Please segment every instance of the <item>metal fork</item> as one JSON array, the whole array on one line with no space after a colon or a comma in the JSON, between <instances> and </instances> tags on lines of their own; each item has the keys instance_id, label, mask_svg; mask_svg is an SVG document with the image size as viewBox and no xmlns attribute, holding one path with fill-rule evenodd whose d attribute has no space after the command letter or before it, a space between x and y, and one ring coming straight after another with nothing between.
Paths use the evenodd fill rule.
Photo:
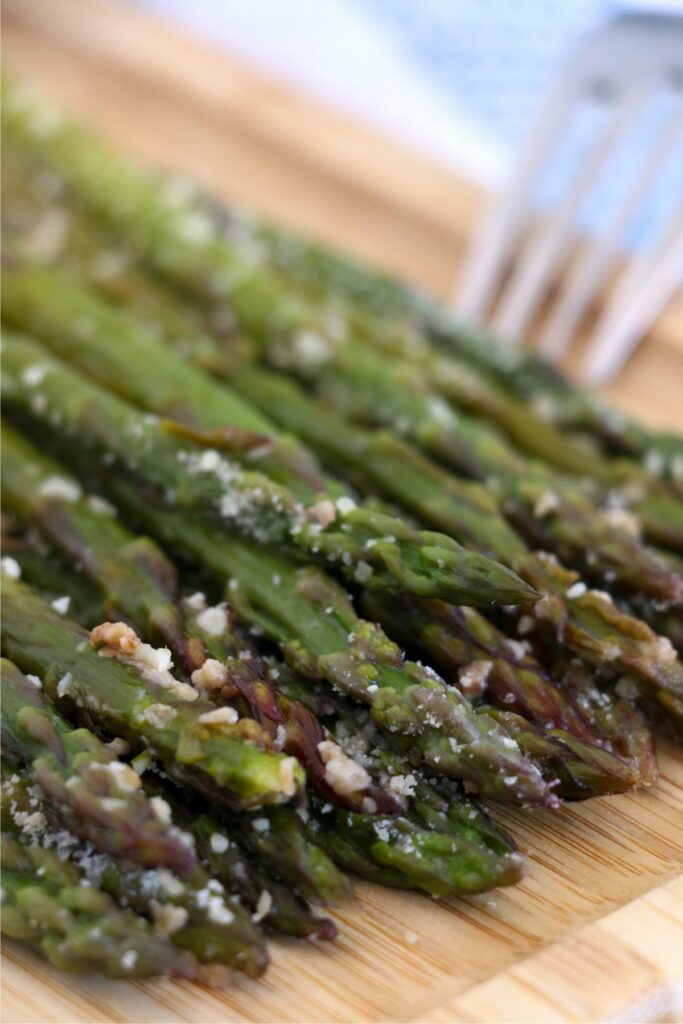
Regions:
<instances>
[{"instance_id":1,"label":"metal fork","mask_svg":"<svg viewBox=\"0 0 683 1024\"><path fill-rule=\"evenodd\" d=\"M627 259L625 240L674 147L683 142L683 18L670 14L650 13L617 17L588 37L568 64L549 97L509 185L494 204L472 248L453 305L454 311L474 324L487 325L503 339L514 344L526 335L542 309L546 315L540 334L539 350L552 362L560 362L608 281L618 277L587 344L579 374L587 385L598 385L616 374L683 279L683 180L675 213L637 255ZM613 180L624 187L604 225L579 243L579 256L570 260L581 234L580 221L610 161L617 161L630 132L664 96L667 103L647 153L640 154L631 173L617 170ZM537 192L570 128L590 106L600 121L562 195L548 216L538 216Z\"/></svg>"}]
</instances>

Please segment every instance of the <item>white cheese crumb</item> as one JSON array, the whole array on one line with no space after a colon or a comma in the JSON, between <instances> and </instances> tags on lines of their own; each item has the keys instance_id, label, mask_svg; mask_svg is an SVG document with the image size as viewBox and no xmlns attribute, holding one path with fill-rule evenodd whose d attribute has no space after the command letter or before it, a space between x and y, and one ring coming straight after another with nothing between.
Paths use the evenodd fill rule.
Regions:
<instances>
[{"instance_id":1,"label":"white cheese crumb","mask_svg":"<svg viewBox=\"0 0 683 1024\"><path fill-rule=\"evenodd\" d=\"M183 907L172 904L161 904L153 901L152 908L155 930L164 935L171 935L180 929L184 927L188 919L188 911Z\"/></svg>"},{"instance_id":2,"label":"white cheese crumb","mask_svg":"<svg viewBox=\"0 0 683 1024\"><path fill-rule=\"evenodd\" d=\"M297 788L295 774L295 770L298 764L297 760L292 757L286 757L280 762L279 771L279 780L283 793L287 796L293 796Z\"/></svg>"},{"instance_id":3,"label":"white cheese crumb","mask_svg":"<svg viewBox=\"0 0 683 1024\"><path fill-rule=\"evenodd\" d=\"M120 961L121 966L124 970L131 971L135 968L138 958L138 953L134 950L129 950L123 954Z\"/></svg>"},{"instance_id":4,"label":"white cheese crumb","mask_svg":"<svg viewBox=\"0 0 683 1024\"><path fill-rule=\"evenodd\" d=\"M219 707L200 715L198 721L202 724L208 725L217 724L235 724L239 718L237 711L231 707Z\"/></svg>"},{"instance_id":5,"label":"white cheese crumb","mask_svg":"<svg viewBox=\"0 0 683 1024\"><path fill-rule=\"evenodd\" d=\"M107 515L113 517L117 516L117 511L114 505L100 495L92 494L87 497L86 502L91 511L98 513L96 514Z\"/></svg>"},{"instance_id":6,"label":"white cheese crumb","mask_svg":"<svg viewBox=\"0 0 683 1024\"><path fill-rule=\"evenodd\" d=\"M22 382L28 387L35 387L41 384L51 368L47 365L41 364L33 364L26 367L23 371L21 375Z\"/></svg>"},{"instance_id":7,"label":"white cheese crumb","mask_svg":"<svg viewBox=\"0 0 683 1024\"><path fill-rule=\"evenodd\" d=\"M197 615L196 620L197 626L210 635L217 636L224 634L228 626L228 614L225 605L220 605L213 607L208 607L203 610Z\"/></svg>"},{"instance_id":8,"label":"white cheese crumb","mask_svg":"<svg viewBox=\"0 0 683 1024\"><path fill-rule=\"evenodd\" d=\"M358 583L365 583L370 579L373 574L373 570L369 563L361 560L357 565L355 572L355 578Z\"/></svg>"},{"instance_id":9,"label":"white cheese crumb","mask_svg":"<svg viewBox=\"0 0 683 1024\"><path fill-rule=\"evenodd\" d=\"M208 900L207 915L208 919L214 923L227 925L233 923L234 919L234 914L225 904L224 899L220 896L213 896Z\"/></svg>"},{"instance_id":10,"label":"white cheese crumb","mask_svg":"<svg viewBox=\"0 0 683 1024\"><path fill-rule=\"evenodd\" d=\"M167 825L172 823L172 815L170 806L166 800L159 796L152 796L150 799L150 803L155 815L159 821Z\"/></svg>"},{"instance_id":11,"label":"white cheese crumb","mask_svg":"<svg viewBox=\"0 0 683 1024\"><path fill-rule=\"evenodd\" d=\"M155 871L157 881L161 890L169 896L179 896L183 894L184 888L182 881L178 878L168 869L162 868Z\"/></svg>"},{"instance_id":12,"label":"white cheese crumb","mask_svg":"<svg viewBox=\"0 0 683 1024\"><path fill-rule=\"evenodd\" d=\"M165 647L161 648L155 648L146 643L140 642L134 652L133 657L134 661L142 668L148 668L160 672L167 672L171 669L173 662L170 649Z\"/></svg>"},{"instance_id":13,"label":"white cheese crumb","mask_svg":"<svg viewBox=\"0 0 683 1024\"><path fill-rule=\"evenodd\" d=\"M272 907L272 897L270 893L264 889L259 896L256 906L255 911L252 915L252 920L257 923L267 916Z\"/></svg>"},{"instance_id":14,"label":"white cheese crumb","mask_svg":"<svg viewBox=\"0 0 683 1024\"><path fill-rule=\"evenodd\" d=\"M223 853L228 849L229 841L227 837L219 833L213 833L210 838L210 846L212 851L219 854Z\"/></svg>"},{"instance_id":15,"label":"white cheese crumb","mask_svg":"<svg viewBox=\"0 0 683 1024\"><path fill-rule=\"evenodd\" d=\"M528 635L533 630L535 623L533 617L528 615L522 615L518 622L517 630L520 636Z\"/></svg>"},{"instance_id":16,"label":"white cheese crumb","mask_svg":"<svg viewBox=\"0 0 683 1024\"><path fill-rule=\"evenodd\" d=\"M54 599L51 603L52 607L61 615L66 615L70 605L71 599L70 595L65 595Z\"/></svg>"},{"instance_id":17,"label":"white cheese crumb","mask_svg":"<svg viewBox=\"0 0 683 1024\"><path fill-rule=\"evenodd\" d=\"M336 793L341 796L365 789L370 785L371 781L369 774L364 767L346 755L338 744L328 739L319 743L317 748L325 767L325 780Z\"/></svg>"},{"instance_id":18,"label":"white cheese crumb","mask_svg":"<svg viewBox=\"0 0 683 1024\"><path fill-rule=\"evenodd\" d=\"M355 502L350 496L341 496L336 501L336 508L342 516L346 515L357 507Z\"/></svg>"},{"instance_id":19,"label":"white cheese crumb","mask_svg":"<svg viewBox=\"0 0 683 1024\"><path fill-rule=\"evenodd\" d=\"M476 659L459 670L458 677L459 685L465 695L471 698L479 697L485 690L489 675L493 666L493 661L481 659Z\"/></svg>"},{"instance_id":20,"label":"white cheese crumb","mask_svg":"<svg viewBox=\"0 0 683 1024\"><path fill-rule=\"evenodd\" d=\"M265 832L269 830L270 826L269 820L266 818L254 818L251 823L253 829L259 832Z\"/></svg>"},{"instance_id":21,"label":"white cheese crumb","mask_svg":"<svg viewBox=\"0 0 683 1024\"><path fill-rule=\"evenodd\" d=\"M192 595L185 598L185 602L192 610L201 611L207 607L207 602L204 593L200 592L196 592Z\"/></svg>"},{"instance_id":22,"label":"white cheese crumb","mask_svg":"<svg viewBox=\"0 0 683 1024\"><path fill-rule=\"evenodd\" d=\"M26 674L26 677L32 684L36 689L41 690L42 688L42 682L38 676L31 674Z\"/></svg>"},{"instance_id":23,"label":"white cheese crumb","mask_svg":"<svg viewBox=\"0 0 683 1024\"><path fill-rule=\"evenodd\" d=\"M207 658L201 666L201 667L193 671L191 678L192 684L199 690L206 693L210 693L223 687L228 679L228 671L226 665L215 659Z\"/></svg>"},{"instance_id":24,"label":"white cheese crumb","mask_svg":"<svg viewBox=\"0 0 683 1024\"><path fill-rule=\"evenodd\" d=\"M520 660L524 658L526 653L526 648L522 642L511 639L506 639L505 644L507 648L511 653L515 659Z\"/></svg>"},{"instance_id":25,"label":"white cheese crumb","mask_svg":"<svg viewBox=\"0 0 683 1024\"><path fill-rule=\"evenodd\" d=\"M137 790L141 785L139 776L136 771L127 764L119 761L112 761L107 763L105 767L114 778L119 789L131 792Z\"/></svg>"},{"instance_id":26,"label":"white cheese crumb","mask_svg":"<svg viewBox=\"0 0 683 1024\"><path fill-rule=\"evenodd\" d=\"M13 558L9 556L5 556L0 560L0 564L3 572L11 579L19 579L21 576L21 568L18 562Z\"/></svg>"},{"instance_id":27,"label":"white cheese crumb","mask_svg":"<svg viewBox=\"0 0 683 1024\"><path fill-rule=\"evenodd\" d=\"M69 672L62 676L57 685L57 693L60 698L68 694L70 685L73 679L72 674Z\"/></svg>"},{"instance_id":28,"label":"white cheese crumb","mask_svg":"<svg viewBox=\"0 0 683 1024\"><path fill-rule=\"evenodd\" d=\"M69 502L74 502L80 499L82 495L82 491L79 485L74 481L54 475L45 479L40 486L38 490L41 495L45 497L59 498Z\"/></svg>"},{"instance_id":29,"label":"white cheese crumb","mask_svg":"<svg viewBox=\"0 0 683 1024\"><path fill-rule=\"evenodd\" d=\"M406 775L397 775L390 777L388 785L390 790L394 793L401 796L409 797L414 795L417 783L416 776L410 773Z\"/></svg>"},{"instance_id":30,"label":"white cheese crumb","mask_svg":"<svg viewBox=\"0 0 683 1024\"><path fill-rule=\"evenodd\" d=\"M567 590L567 595L570 599L582 596L587 592L587 585L582 581L575 581Z\"/></svg>"},{"instance_id":31,"label":"white cheese crumb","mask_svg":"<svg viewBox=\"0 0 683 1024\"><path fill-rule=\"evenodd\" d=\"M609 526L626 533L635 538L639 538L641 534L641 526L638 517L633 513L625 509L614 508L604 510L601 514L601 517Z\"/></svg>"},{"instance_id":32,"label":"white cheese crumb","mask_svg":"<svg viewBox=\"0 0 683 1024\"><path fill-rule=\"evenodd\" d=\"M141 711L138 716L139 720L148 723L154 728L163 729L165 725L176 717L177 711L171 706L157 703L148 706Z\"/></svg>"},{"instance_id":33,"label":"white cheese crumb","mask_svg":"<svg viewBox=\"0 0 683 1024\"><path fill-rule=\"evenodd\" d=\"M325 528L335 521L336 515L336 510L335 505L330 499L323 499L310 506L308 511L311 516L321 527Z\"/></svg>"},{"instance_id":34,"label":"white cheese crumb","mask_svg":"<svg viewBox=\"0 0 683 1024\"><path fill-rule=\"evenodd\" d=\"M541 518L559 507L560 503L558 496L553 491L544 491L539 496L534 507L533 513L536 518Z\"/></svg>"}]
</instances>

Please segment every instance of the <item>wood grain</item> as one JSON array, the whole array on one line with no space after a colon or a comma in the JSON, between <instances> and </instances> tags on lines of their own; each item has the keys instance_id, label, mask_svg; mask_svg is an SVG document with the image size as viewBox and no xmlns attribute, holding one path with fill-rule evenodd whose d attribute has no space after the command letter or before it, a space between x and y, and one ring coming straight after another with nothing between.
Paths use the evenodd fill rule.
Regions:
<instances>
[{"instance_id":1,"label":"wood grain","mask_svg":"<svg viewBox=\"0 0 683 1024\"><path fill-rule=\"evenodd\" d=\"M272 969L261 982L238 981L224 993L169 981L127 984L63 977L13 947L6 950L3 965L3 1020L10 1024L42 1022L385 1021L564 1021L606 1019L683 1019L683 757L666 743L660 751L661 780L656 790L564 808L561 814L499 814L529 857L528 877L516 888L460 901L431 900L358 883L355 901L336 913L342 938L333 946L274 941ZM232 200L247 204L445 295L485 200L473 187L336 113L329 111L141 11L102 0L6 0L3 45L8 65L132 152L196 175L209 187ZM676 299L612 391L622 405L651 422L683 427L683 303Z\"/></svg>"}]
</instances>

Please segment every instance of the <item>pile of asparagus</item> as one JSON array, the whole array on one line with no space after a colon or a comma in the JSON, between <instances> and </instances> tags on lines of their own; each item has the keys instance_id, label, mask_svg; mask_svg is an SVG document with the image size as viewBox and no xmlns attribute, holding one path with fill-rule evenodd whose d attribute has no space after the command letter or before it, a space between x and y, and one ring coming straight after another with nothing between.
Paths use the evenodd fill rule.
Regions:
<instances>
[{"instance_id":1,"label":"pile of asparagus","mask_svg":"<svg viewBox=\"0 0 683 1024\"><path fill-rule=\"evenodd\" d=\"M187 183L137 167L15 85L3 85L3 597L2 810L4 933L27 944L59 968L127 978L163 974L220 983L232 969L256 977L267 965L266 931L331 941L336 925L312 909L349 898L349 874L445 897L516 883L523 869L515 844L481 804L558 811L562 802L652 785L656 778L653 732L683 733L683 439L647 431L575 390L530 354L512 354L450 321L427 299L336 256L218 205Z\"/></svg>"}]
</instances>

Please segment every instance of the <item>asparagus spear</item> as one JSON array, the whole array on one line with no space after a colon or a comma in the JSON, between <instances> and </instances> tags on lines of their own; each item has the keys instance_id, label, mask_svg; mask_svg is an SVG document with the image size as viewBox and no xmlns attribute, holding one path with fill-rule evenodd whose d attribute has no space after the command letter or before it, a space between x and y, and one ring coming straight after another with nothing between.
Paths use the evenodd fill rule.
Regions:
<instances>
[{"instance_id":1,"label":"asparagus spear","mask_svg":"<svg viewBox=\"0 0 683 1024\"><path fill-rule=\"evenodd\" d=\"M310 832L334 858L355 872L383 884L403 888L417 888L434 895L448 895L481 892L499 885L514 884L520 877L521 859L517 853L508 853L502 857L477 845L473 845L443 832L422 829L404 817L371 816L337 809L312 798L308 826Z\"/></svg>"},{"instance_id":2,"label":"asparagus spear","mask_svg":"<svg viewBox=\"0 0 683 1024\"><path fill-rule=\"evenodd\" d=\"M367 611L385 620L398 640L416 642L427 652L432 662L473 700L494 706L486 710L509 728L527 755L560 779L559 794L570 798L626 789L653 782L656 772L652 739L643 719L626 701L612 698L607 690L598 696L603 714L600 721L579 711L586 704L559 686L523 642L510 640L487 619L470 609L460 609L437 602L404 601L387 604L370 599Z\"/></svg>"},{"instance_id":3,"label":"asparagus spear","mask_svg":"<svg viewBox=\"0 0 683 1024\"><path fill-rule=\"evenodd\" d=\"M11 535L3 534L2 549L18 566L18 575L38 592L49 604L57 600L59 608L68 599L68 615L87 629L92 629L104 619L98 592L86 577L59 555L37 543L34 535L18 535L14 531ZM3 517L7 511L3 508Z\"/></svg>"},{"instance_id":4,"label":"asparagus spear","mask_svg":"<svg viewBox=\"0 0 683 1024\"><path fill-rule=\"evenodd\" d=\"M35 820L35 815L41 815L47 826L41 833L40 842L43 847L57 846L61 857L66 858L82 872L89 885L105 892L118 904L151 921L157 933L168 937L175 947L186 951L201 964L221 964L255 977L265 970L268 960L263 936L238 901L227 897L221 883L197 865L182 878L168 870L146 870L126 860L93 851L92 847L59 830L50 805L37 795L26 772L10 774L3 771L2 795L3 829L21 837L26 823Z\"/></svg>"},{"instance_id":5,"label":"asparagus spear","mask_svg":"<svg viewBox=\"0 0 683 1024\"><path fill-rule=\"evenodd\" d=\"M17 86L4 88L3 127L10 144L47 163L75 196L116 231L129 238L155 269L191 292L213 300L227 295L243 329L257 337L275 333L307 332L321 324L314 305L280 287L280 279L254 257L254 245L247 253L216 224L214 211L202 210L190 188L167 179L165 188L157 177L134 167L83 131L68 124ZM438 343L478 366L526 399L531 389L549 394L556 405L574 406L592 428L620 433L616 413L604 412L596 402L578 394L558 374L531 353L515 353L480 334L454 324L442 310L389 281L372 282L366 269L358 273L348 261L342 261L307 244L299 245L298 266L310 266L318 283L331 278L348 293L367 298L378 289L382 297L377 303L382 314L390 310L417 317L419 325ZM673 446L676 468L680 461L680 441L665 438L661 447L656 437L647 442L664 461ZM287 240L283 249L291 253L284 261L290 271L297 261L291 254L297 243ZM629 433L627 423L620 432Z\"/></svg>"},{"instance_id":6,"label":"asparagus spear","mask_svg":"<svg viewBox=\"0 0 683 1024\"><path fill-rule=\"evenodd\" d=\"M132 535L116 520L114 508L96 497L83 495L79 483L57 462L45 456L3 421L2 428L3 461L2 466L3 500L25 523L38 529L49 543L80 567L101 589L103 619L126 619L152 640L168 646L182 670L189 676L206 658L201 640L185 636L181 613L177 603L177 582L173 565L150 539Z\"/></svg>"},{"instance_id":7,"label":"asparagus spear","mask_svg":"<svg viewBox=\"0 0 683 1024\"><path fill-rule=\"evenodd\" d=\"M403 814L415 823L453 836L503 855L517 850L514 841L470 796L465 796L460 782L446 777L428 774L411 760L409 749L401 753L396 749L395 738L381 733L373 722L368 711L353 704L341 694L332 692L322 684L307 684L295 673L285 669L279 680L280 689L289 696L306 703L325 724L342 748L363 764L383 788L394 794L401 804Z\"/></svg>"},{"instance_id":8,"label":"asparagus spear","mask_svg":"<svg viewBox=\"0 0 683 1024\"><path fill-rule=\"evenodd\" d=\"M324 500L306 509L288 491L258 473L247 472L212 447L204 448L174 437L175 428L143 414L54 359L36 344L15 337L5 339L3 389L8 407L37 423L50 423L54 443L73 450L75 435L79 435L78 456L115 461L151 489L150 497L188 508L233 526L259 540L335 562L353 580L359 573L369 585L475 602L508 604L534 599L537 595L512 572L484 557L468 551L445 535L416 531L393 517L348 502ZM39 391L34 382L40 376Z\"/></svg>"},{"instance_id":9,"label":"asparagus spear","mask_svg":"<svg viewBox=\"0 0 683 1024\"><path fill-rule=\"evenodd\" d=\"M577 489L570 490L505 446L503 440L440 406L436 416L434 402L415 390L415 383L399 375L399 388L386 389L387 367L354 345L350 361L347 344L340 353L331 345L327 357L342 358L349 385L340 384L337 366L332 387L343 392L346 400L357 406L364 393L368 400L362 404L375 414L389 403L399 404L389 415L404 421L424 422L428 442L443 450L466 471L497 478L505 500L532 533L560 549L560 555L582 557L589 548L592 561L582 568L595 571L595 565L611 579L615 574L628 585L649 590L660 599L680 599L683 584L627 534L615 528L616 515L603 518ZM142 343L135 346L135 323L110 315L102 304L89 303L83 292L43 273L9 275L5 303L9 313L36 330L53 338L73 357L74 347L81 362L89 372L112 380L111 347L97 342L104 335L126 339L129 346L117 344L115 379L131 387L129 382L148 379ZM429 380L449 381L464 394L474 396L484 390L480 403L497 403L503 407L500 418L507 419L504 396L488 395L484 386L456 366L433 357L437 369ZM202 391L201 381L194 397L184 397L183 416L208 427L220 421L211 412L211 389ZM194 358L203 361L211 340L196 333L196 323L183 321L182 310L176 310L172 319L185 351L189 343ZM171 373L163 397L152 400L152 408L174 412L178 403L179 379ZM555 508L543 526L533 512L552 487ZM68 337L73 319L88 323L89 348ZM261 377L252 373L251 392L247 374L246 390L257 403L266 406ZM315 440L321 412L306 398L310 432ZM567 468L585 471L587 456L584 450L573 450ZM301 424L301 395L296 402L284 402L285 410ZM301 354L294 345L292 357L308 369L312 364L305 349ZM133 387L133 396L150 404L149 386ZM602 465L587 464L598 474L613 476L612 468L602 461ZM540 432L525 417L521 432L535 436ZM139 372L130 374L130 359L137 351ZM555 452L559 451L559 439L550 437L547 444ZM282 341L275 343L275 358L282 359ZM213 365L220 365L220 350L217 345ZM173 307L173 299L167 296L163 308ZM507 418L513 418L526 410L512 410ZM402 396L408 384L413 396ZM320 373L319 359L312 362ZM220 394L213 392L220 408Z\"/></svg>"},{"instance_id":10,"label":"asparagus spear","mask_svg":"<svg viewBox=\"0 0 683 1024\"><path fill-rule=\"evenodd\" d=\"M287 885L274 876L268 863L244 852L246 848L240 830L232 829L208 814L203 814L193 820L192 829L200 856L207 865L211 875L221 881L228 890L237 893L245 904L262 917L264 926L297 937L313 937L331 941L336 937L337 929L331 919L314 915L303 900ZM329 871L323 889L318 882L316 889L318 901L322 895L338 897L343 888L338 883L332 886L333 871Z\"/></svg>"},{"instance_id":11,"label":"asparagus spear","mask_svg":"<svg viewBox=\"0 0 683 1024\"><path fill-rule=\"evenodd\" d=\"M280 645L287 661L309 679L325 678L332 686L369 705L375 721L390 732L408 735L417 755L441 773L464 778L484 795L505 802L555 803L555 799L540 778L540 773L511 747L505 734L491 728L488 718L473 716L469 703L453 691L446 691L443 682L432 672L404 659L397 646L389 641L380 628L357 617L345 593L334 582L317 570L301 569L272 552L172 510L140 504L131 486L110 475L109 482L114 500L164 544L204 566L223 586L229 584L228 597L238 616ZM508 775L517 777L513 784L503 782Z\"/></svg>"},{"instance_id":12,"label":"asparagus spear","mask_svg":"<svg viewBox=\"0 0 683 1024\"><path fill-rule=\"evenodd\" d=\"M3 453L2 482L5 501L82 566L101 586L108 616L122 617L144 634L159 632L199 689L214 702L231 705L244 717L256 720L272 740L275 747L297 758L306 771L307 779L322 798L352 809L361 809L365 800L370 798L385 813L397 809L391 798L371 785L364 770L343 758L311 711L299 702L278 698L265 662L251 656L244 643L231 632L228 611L219 607L209 610L200 593L180 610L175 567L150 538L137 538L87 497L77 497L81 486L55 461L45 457L11 428L3 426ZM50 496L50 484L61 480L62 495Z\"/></svg>"},{"instance_id":13,"label":"asparagus spear","mask_svg":"<svg viewBox=\"0 0 683 1024\"><path fill-rule=\"evenodd\" d=\"M619 527L615 514L597 515L592 503L575 487L568 487L514 453L498 436L434 403L400 372L393 388L387 388L385 365L357 345L345 344L340 352L333 346L326 356L343 361L341 382L332 378L337 399L375 414L388 407L389 419L414 423L419 437L466 471L497 479L506 506L538 543L555 548L565 559L582 558L583 569L615 578L632 588L645 589L660 600L681 600L683 582ZM98 379L118 383L129 396L158 412L170 413L208 429L220 426L227 398L201 378L185 371L185 387L181 392L183 369L165 364L165 378L150 388L150 366L159 366L159 355L127 317L119 316L64 279L44 271L8 273L4 294L4 309L15 322L39 332ZM319 423L327 414L299 392L287 394L287 385L249 370L238 377L238 386L264 409L276 409L320 448ZM475 397L482 390L481 402L502 406L501 419L522 418L521 432L533 437L543 433L524 410L508 411L504 397L487 393L486 388L463 369L425 353L421 361L433 369L428 380ZM191 323L182 325L182 315L174 316L182 347L204 362L212 340L195 334L190 345ZM593 475L613 477L611 466L596 458L594 467L585 451L572 449L564 463L571 469L592 469ZM332 422L325 431L333 442L349 428ZM554 507L541 518L535 513L549 493L554 499ZM298 367L311 367L306 348L300 355L295 345L293 357ZM209 361L225 375L218 345ZM86 324L85 337L73 338L74 322ZM283 358L283 343L275 341L274 358ZM404 493L423 495L423 488L404 486ZM551 436L547 441L554 453L560 450L559 441ZM256 424L248 417L239 421L247 428ZM589 564L584 560L587 548L592 552ZM348 456L349 445L336 445ZM109 340L113 337L119 340L113 350ZM131 374L131 359L138 372ZM312 362L320 373L319 359ZM403 393L409 385L412 396ZM174 304L166 297L165 307Z\"/></svg>"},{"instance_id":14,"label":"asparagus spear","mask_svg":"<svg viewBox=\"0 0 683 1024\"><path fill-rule=\"evenodd\" d=\"M261 732L252 720L234 723L203 718L217 709L205 700L188 700L190 688L157 670L151 675L155 682L110 658L101 658L91 645L88 633L62 616L19 581L2 574L4 609L2 628L3 650L21 669L42 676L45 693L53 700L69 699L84 719L92 718L113 734L148 747L164 764L171 775L221 802L247 808L289 800L302 786L303 773L296 761L269 749L261 750L254 744L261 741Z\"/></svg>"},{"instance_id":15,"label":"asparagus spear","mask_svg":"<svg viewBox=\"0 0 683 1024\"><path fill-rule=\"evenodd\" d=\"M209 208L233 240L286 274L288 278L335 303L345 302L345 311L357 327L371 315L373 336L382 328L418 345L425 340L438 342L445 352L500 389L498 393L526 403L530 398L539 417L561 429L538 437L524 433L529 445L544 444L552 437L560 442L554 453L549 448L542 457L559 458L574 461L575 445L566 446L566 428L589 431L612 451L639 457L653 474L680 480L683 440L670 432L647 430L607 404L572 387L564 377L532 351L511 349L476 329L456 321L425 294L408 285L301 237L282 227L258 221L244 213L212 202Z\"/></svg>"},{"instance_id":16,"label":"asparagus spear","mask_svg":"<svg viewBox=\"0 0 683 1024\"><path fill-rule=\"evenodd\" d=\"M355 403L364 392L374 415L378 404L367 365L360 371L361 385L356 378L363 359L369 359L386 405L387 398L386 359L380 364L366 352L367 341L387 352L394 362L399 357L415 365L399 377L398 393L408 384L414 390L416 365L425 376L423 387L433 387L474 411L483 412L507 429L518 443L562 468L613 484L631 478L627 489L619 489L609 499L635 503L646 533L663 544L683 545L683 515L677 502L658 492L637 500L633 496L652 489L653 479L632 467L607 461L565 437L461 362L436 355L418 334L405 335L378 322L367 323L352 312L348 322L367 340L363 346L353 345L351 365L357 369L350 382ZM530 465L474 421L452 416L449 430L444 405L430 428L429 419L438 404L433 398L427 402L414 395L412 400L403 398L389 415L403 420L417 417L424 443L432 444L465 471L497 478L507 506L523 507L525 524L536 525L530 514L543 491L542 478L535 485L516 486L518 477L539 476L540 467ZM631 537L614 533L576 488L568 488L546 471L547 486L555 496L564 491L562 502L557 501L550 532L562 549L580 557L587 547L597 550L592 561L610 575L625 575L627 585L652 588L653 596L667 600L666 588L681 588L673 576L664 576L658 560L653 562ZM113 290L120 301L153 310L154 315L184 354L224 376L233 371L236 360L207 336L200 321L151 281L128 270L118 272L119 286ZM102 254L102 240L82 213L75 246L86 252L78 262L79 272L92 273L90 268ZM294 359L303 359L309 369L335 352L335 359L344 358L338 344L325 344L320 336L315 360L310 359L309 347L293 342ZM273 353L276 360L293 357L279 336ZM95 276L98 286L112 289L112 274L102 281ZM345 391L336 372L332 392ZM178 402L177 391L167 399L172 407ZM590 544L580 542L590 533Z\"/></svg>"},{"instance_id":17,"label":"asparagus spear","mask_svg":"<svg viewBox=\"0 0 683 1024\"><path fill-rule=\"evenodd\" d=\"M531 626L553 625L559 639L598 667L607 663L633 677L676 715L683 671L663 638L659 638L640 620L623 614L616 618L610 596L596 590L587 590L583 581L542 552L529 551L520 537L500 518L486 493L475 495L468 508L462 484L436 468L429 477L423 472L425 464L410 458L410 449L399 450L402 443L388 434L369 434L347 425L339 416L316 417L316 437L319 450L329 459L334 458L339 469L361 465L361 472L353 480L363 490L363 475L371 474L373 483L424 518L437 514L444 517L441 525L463 542L474 545L507 564L534 587L550 596L538 605ZM285 421L290 428L310 434L311 411L304 393L280 376L246 368L239 373L240 388L244 386L250 397L267 396L271 413ZM659 688L679 695L672 704ZM489 501L488 515L474 505ZM459 502L447 500L455 492L462 496ZM421 473L419 488L414 486L418 469ZM417 501L424 501L421 510Z\"/></svg>"},{"instance_id":18,"label":"asparagus spear","mask_svg":"<svg viewBox=\"0 0 683 1024\"><path fill-rule=\"evenodd\" d=\"M3 913L0 927L4 936L24 942L59 969L72 972L96 971L109 978L126 979L165 975L193 980L200 977L199 968L191 955L174 947L166 937L156 934L146 921L130 911L119 909L107 894L89 884L85 877L74 865L61 860L56 851L43 848L35 843L23 846L3 831L2 838L3 885Z\"/></svg>"},{"instance_id":19,"label":"asparagus spear","mask_svg":"<svg viewBox=\"0 0 683 1024\"><path fill-rule=\"evenodd\" d=\"M191 837L158 817L155 808L139 789L139 777L129 766L117 760L113 752L87 729L73 729L48 703L41 692L9 661L0 659L3 683L2 736L4 752L32 766L36 780L70 829L99 849L117 856L124 856L148 867L163 866L184 873L190 871L196 863Z\"/></svg>"},{"instance_id":20,"label":"asparagus spear","mask_svg":"<svg viewBox=\"0 0 683 1024\"><path fill-rule=\"evenodd\" d=\"M135 225L136 233L136 240L145 253L148 245L154 250L157 246L163 251L163 255L168 255L167 248L174 248L168 244L173 232L173 223L175 219L175 228L179 227L180 223L185 223L183 216L186 210L174 215L166 208L168 196L160 201L155 208L153 198L145 188L155 190L151 179L145 179L144 175L140 175L128 168L119 166L119 170L123 175L125 185L123 192L132 204L131 209L135 208L135 202L145 195L145 201L151 201L147 209L155 211L151 218L145 218L141 215L140 221ZM77 139L76 143L72 146L74 140L70 131L62 132L57 131L56 137L57 165L62 157L66 157L67 176L74 185L75 180L80 185L85 183L80 180L80 161L89 154L92 159L104 159L104 155L94 147ZM620 648L620 667L635 673L642 678L651 679L652 673L657 674L661 669L656 663L658 647L648 644L647 649L642 650L646 661L644 672L639 668L637 660L630 656L629 650ZM555 594L555 604L559 598L557 580L549 570L547 565L534 556L530 556L532 561L524 568L529 577L543 578L544 576L549 577L548 586L554 588ZM195 247L193 255L197 257L197 248L201 249L202 258L207 258L210 264L214 257L218 264L223 265L220 261L227 258L222 247L213 240L209 243ZM84 195L91 207L98 210L105 215L105 219L116 222L120 220L116 212L109 208L107 196L101 195L97 202L92 202L92 198ZM595 646L593 638L580 630L577 634L570 632L565 634L577 643L577 648L581 651L588 649L592 650L595 657ZM260 324L264 330L259 334L257 322L250 325L258 336L266 336L269 330L269 324ZM173 272L169 274L173 280L182 280L183 273L174 268ZM278 311L278 305L273 299L272 303L264 305L270 312ZM617 644L611 643L604 646L603 651L610 651ZM202 259L196 259L193 268L195 272L202 263ZM277 284L272 280L268 280L263 285L267 294L267 286ZM27 121L24 115L19 111L18 122ZM252 281L247 273L247 277L238 275L241 281L247 280ZM606 631L613 637L613 624ZM596 606L595 598L591 597L594 611ZM260 290L254 284L254 295ZM629 641L625 639L626 648L630 646ZM157 263L158 268L164 269L161 263ZM604 613L608 616L608 609L603 608ZM247 315L249 312L249 301L247 301ZM285 320L280 326L285 328ZM645 642L650 638L642 637ZM655 663L652 667L653 654ZM668 675L668 668L663 672ZM184 252L182 259L188 254ZM194 275L189 272L189 278ZM98 191L97 184L94 191ZM99 206L99 201L104 206ZM226 282L222 283L227 287Z\"/></svg>"}]
</instances>

